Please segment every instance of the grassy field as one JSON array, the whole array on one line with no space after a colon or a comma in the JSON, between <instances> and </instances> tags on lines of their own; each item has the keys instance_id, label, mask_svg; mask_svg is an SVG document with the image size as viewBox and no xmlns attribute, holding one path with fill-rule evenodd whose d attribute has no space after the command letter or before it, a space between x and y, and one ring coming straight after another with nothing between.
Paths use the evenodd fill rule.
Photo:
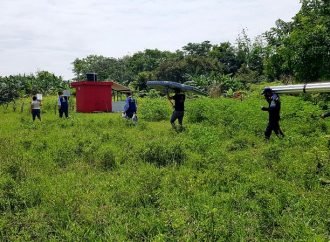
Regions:
<instances>
[{"instance_id":1,"label":"grassy field","mask_svg":"<svg viewBox=\"0 0 330 242\"><path fill-rule=\"evenodd\" d=\"M169 124L171 108L165 99L139 99L139 121L137 127L123 120L118 113L81 114L72 112L69 119L59 119L54 113L55 97L45 97L41 121L33 122L27 110L13 112L10 105L7 110L0 107L0 220L0 237L3 241L151 241L330 241L330 140L329 136L330 119L323 120L318 117L322 112L319 107L298 97L282 96L282 127L286 135L285 139L278 139L274 134L269 142L264 141L263 133L267 123L267 113L260 111L260 106L267 104L257 91L253 91L243 101L223 98L215 99L203 98L186 100L185 130L176 133Z\"/></svg>"}]
</instances>

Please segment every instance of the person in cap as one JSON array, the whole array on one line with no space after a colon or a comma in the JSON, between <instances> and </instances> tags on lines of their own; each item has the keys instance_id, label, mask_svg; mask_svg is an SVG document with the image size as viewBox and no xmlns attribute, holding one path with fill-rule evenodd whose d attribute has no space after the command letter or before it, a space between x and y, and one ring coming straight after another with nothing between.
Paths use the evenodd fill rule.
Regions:
<instances>
[{"instance_id":1,"label":"person in cap","mask_svg":"<svg viewBox=\"0 0 330 242\"><path fill-rule=\"evenodd\" d=\"M269 119L268 124L265 131L265 138L267 139L271 138L270 137L273 130L277 136L280 137L284 137L284 133L282 131L280 127L279 120L280 122L280 114L281 104L279 96L275 93L273 91L271 88L268 87L264 89L262 93L268 103L268 107L261 107L262 111L267 111L269 114Z\"/></svg>"},{"instance_id":2,"label":"person in cap","mask_svg":"<svg viewBox=\"0 0 330 242\"><path fill-rule=\"evenodd\" d=\"M174 100L175 103L174 104L171 102L174 109L174 110L171 117L170 122L173 128L176 128L175 123L176 120L178 120L179 126L182 130L182 126L184 114L184 110L185 94L181 93L181 90L179 89L175 89L175 95L170 97L168 93L167 92L167 96L170 101L173 100Z\"/></svg>"}]
</instances>

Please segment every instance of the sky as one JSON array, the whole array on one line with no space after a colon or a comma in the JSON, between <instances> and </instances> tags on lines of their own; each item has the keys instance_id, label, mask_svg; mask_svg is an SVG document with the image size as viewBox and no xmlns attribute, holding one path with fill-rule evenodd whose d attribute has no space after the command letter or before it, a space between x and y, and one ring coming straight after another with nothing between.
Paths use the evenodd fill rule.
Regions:
<instances>
[{"instance_id":1,"label":"sky","mask_svg":"<svg viewBox=\"0 0 330 242\"><path fill-rule=\"evenodd\" d=\"M118 58L148 49L154 49L174 51L180 49L188 43L200 43L207 40L214 44L228 41L234 44L239 34L246 28L248 36L252 39L275 26L275 21L279 18L289 22L299 10L300 6L299 0L32 0L0 0L1 11L0 20L0 76L34 73L45 70L67 79L74 78L72 62L77 58L83 58L93 54Z\"/></svg>"}]
</instances>

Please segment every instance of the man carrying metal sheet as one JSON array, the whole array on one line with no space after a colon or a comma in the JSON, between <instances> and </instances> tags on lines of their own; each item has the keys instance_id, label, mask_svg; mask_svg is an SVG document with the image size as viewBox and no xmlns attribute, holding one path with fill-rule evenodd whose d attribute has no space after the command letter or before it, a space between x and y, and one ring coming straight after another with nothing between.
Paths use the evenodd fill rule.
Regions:
<instances>
[{"instance_id":1,"label":"man carrying metal sheet","mask_svg":"<svg viewBox=\"0 0 330 242\"><path fill-rule=\"evenodd\" d=\"M261 107L262 111L268 111L269 115L269 121L267 127L265 131L265 138L268 140L270 137L273 130L277 136L280 137L284 137L284 134L281 129L279 124L280 118L280 114L281 104L279 96L275 93L273 91L271 88L265 88L262 93L264 96L269 105L268 107Z\"/></svg>"},{"instance_id":2,"label":"man carrying metal sheet","mask_svg":"<svg viewBox=\"0 0 330 242\"><path fill-rule=\"evenodd\" d=\"M175 95L170 97L167 91L167 96L170 101L173 100L174 100L174 106L172 102L171 102L174 109L170 121L171 124L174 129L176 128L175 123L176 119L178 119L178 121L180 129L182 129L182 125L184 114L184 110L185 94L181 93L181 90L179 89L175 89Z\"/></svg>"}]
</instances>

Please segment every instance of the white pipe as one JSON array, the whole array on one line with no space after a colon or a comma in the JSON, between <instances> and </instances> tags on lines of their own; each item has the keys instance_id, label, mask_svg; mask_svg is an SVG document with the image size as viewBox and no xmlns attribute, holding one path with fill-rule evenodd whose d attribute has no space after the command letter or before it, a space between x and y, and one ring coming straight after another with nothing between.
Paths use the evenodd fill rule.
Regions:
<instances>
[{"instance_id":1,"label":"white pipe","mask_svg":"<svg viewBox=\"0 0 330 242\"><path fill-rule=\"evenodd\" d=\"M328 83L321 83L301 84L291 85L277 86L273 86L269 87L276 93L281 94L285 94L304 93L316 93L314 92L321 93L330 93L330 82L326 82Z\"/></svg>"}]
</instances>

